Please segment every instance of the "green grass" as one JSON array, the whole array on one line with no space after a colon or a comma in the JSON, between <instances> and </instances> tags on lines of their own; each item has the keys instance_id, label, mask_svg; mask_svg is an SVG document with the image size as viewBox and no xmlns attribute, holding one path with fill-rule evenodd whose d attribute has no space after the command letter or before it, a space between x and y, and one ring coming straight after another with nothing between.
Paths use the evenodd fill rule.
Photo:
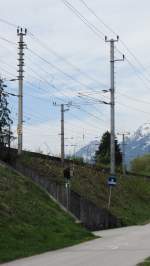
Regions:
<instances>
[{"instance_id":1,"label":"green grass","mask_svg":"<svg viewBox=\"0 0 150 266\"><path fill-rule=\"evenodd\" d=\"M27 178L20 175L5 167L0 166L0 263L16 259L22 257L29 256L40 253L61 248L80 243L87 240L94 239L94 236L80 225L76 224L70 216L65 213L51 200L47 194Z\"/></svg>"},{"instance_id":2,"label":"green grass","mask_svg":"<svg viewBox=\"0 0 150 266\"><path fill-rule=\"evenodd\" d=\"M150 266L150 257L148 258L142 263L138 264L138 266Z\"/></svg>"},{"instance_id":3,"label":"green grass","mask_svg":"<svg viewBox=\"0 0 150 266\"><path fill-rule=\"evenodd\" d=\"M129 176L125 177L118 175L118 180L117 185L112 191L112 198L111 207L110 211L116 216L121 219L124 225L134 225L146 223L150 222L150 181L140 177ZM108 195L109 191L106 182L108 175L104 173L100 170L93 169L84 165L75 165L75 175L72 181L71 185L73 190L77 192L81 195L95 203L98 207L107 208L108 200ZM57 182L64 182L62 169L60 164L47 159L35 158L33 156L26 154L20 158L21 162L28 167L33 169L46 178L53 180Z\"/></svg>"},{"instance_id":4,"label":"green grass","mask_svg":"<svg viewBox=\"0 0 150 266\"><path fill-rule=\"evenodd\" d=\"M142 156L134 159L131 163L131 168L132 172L135 172L136 173L150 176L150 154L146 154Z\"/></svg>"}]
</instances>

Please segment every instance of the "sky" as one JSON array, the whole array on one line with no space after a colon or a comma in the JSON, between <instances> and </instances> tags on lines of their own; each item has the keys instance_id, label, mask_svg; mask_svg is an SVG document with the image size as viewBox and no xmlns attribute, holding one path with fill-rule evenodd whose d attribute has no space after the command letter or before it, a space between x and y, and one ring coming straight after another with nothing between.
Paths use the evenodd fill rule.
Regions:
<instances>
[{"instance_id":1,"label":"sky","mask_svg":"<svg viewBox=\"0 0 150 266\"><path fill-rule=\"evenodd\" d=\"M0 76L6 80L8 92L18 93L18 83L8 81L17 76L17 47L18 37L15 30L17 26L27 27L28 33L24 39L27 46L25 50L24 97L24 128L23 145L26 150L40 151L54 155L60 155L60 104L73 102L69 110L65 112L65 148L66 154L72 154L78 149L91 141L101 137L104 132L110 128L110 104L100 104L98 100L110 102L109 92L104 94L102 90L110 90L110 43L105 43L104 36L108 36L108 39L116 38L116 32L121 39L115 44L115 59L120 59L125 53L125 62L115 62L116 133L126 131L133 134L139 126L150 121L150 59L149 54L150 40L149 29L150 19L149 15L150 5L149 0L138 1L130 0L93 0L67 0L69 4L64 4L63 0L28 0L24 1L14 0L6 0L1 2L0 15ZM17 97L9 97L9 104L14 122L13 129L16 135L18 109ZM57 106L53 106L53 102L57 102ZM18 145L15 140L13 146Z\"/></svg>"}]
</instances>

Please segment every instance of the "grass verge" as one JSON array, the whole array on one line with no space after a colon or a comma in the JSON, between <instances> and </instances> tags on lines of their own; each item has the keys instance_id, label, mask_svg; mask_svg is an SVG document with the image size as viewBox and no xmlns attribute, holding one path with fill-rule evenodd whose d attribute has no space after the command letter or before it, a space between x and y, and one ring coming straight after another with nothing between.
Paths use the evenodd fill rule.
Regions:
<instances>
[{"instance_id":1,"label":"grass verge","mask_svg":"<svg viewBox=\"0 0 150 266\"><path fill-rule=\"evenodd\" d=\"M0 263L44 252L61 248L80 243L89 240L96 238L93 235L80 225L76 224L72 218L61 210L48 196L48 195L37 186L29 179L20 175L5 167L0 166Z\"/></svg>"}]
</instances>

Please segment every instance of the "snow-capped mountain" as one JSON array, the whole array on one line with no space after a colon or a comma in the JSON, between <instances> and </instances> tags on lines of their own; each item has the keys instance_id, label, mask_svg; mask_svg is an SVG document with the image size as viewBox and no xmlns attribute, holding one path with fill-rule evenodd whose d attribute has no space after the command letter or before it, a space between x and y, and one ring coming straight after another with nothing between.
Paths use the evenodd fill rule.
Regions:
<instances>
[{"instance_id":1,"label":"snow-capped mountain","mask_svg":"<svg viewBox=\"0 0 150 266\"><path fill-rule=\"evenodd\" d=\"M131 137L126 140L126 162L128 166L130 162L131 161L135 158L139 156L141 156L147 153L150 153L150 123L145 123L137 129L137 130Z\"/></svg>"},{"instance_id":2,"label":"snow-capped mountain","mask_svg":"<svg viewBox=\"0 0 150 266\"><path fill-rule=\"evenodd\" d=\"M126 137L125 155L126 161L126 165L128 165L129 166L131 161L135 158L139 156L141 156L147 153L150 153L150 123L145 123L136 130L134 134L127 138ZM87 145L82 148L78 151L77 151L75 156L84 158L84 161L89 162L93 162L93 157L94 159L95 152L98 148L99 143L97 140L91 142ZM123 146L120 143L121 147Z\"/></svg>"},{"instance_id":3,"label":"snow-capped mountain","mask_svg":"<svg viewBox=\"0 0 150 266\"><path fill-rule=\"evenodd\" d=\"M93 140L95 141L92 141L87 145L83 147L79 150L76 152L75 156L78 157L82 157L86 163L87 162L92 163L93 160L95 155L96 150L98 149L99 143L97 140Z\"/></svg>"}]
</instances>

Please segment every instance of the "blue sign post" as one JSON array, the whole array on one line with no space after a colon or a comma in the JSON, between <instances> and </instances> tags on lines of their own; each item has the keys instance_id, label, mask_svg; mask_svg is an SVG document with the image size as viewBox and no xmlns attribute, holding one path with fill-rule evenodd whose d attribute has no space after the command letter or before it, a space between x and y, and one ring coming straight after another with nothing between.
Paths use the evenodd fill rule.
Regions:
<instances>
[{"instance_id":1,"label":"blue sign post","mask_svg":"<svg viewBox=\"0 0 150 266\"><path fill-rule=\"evenodd\" d=\"M107 184L111 187L112 187L116 186L117 182L117 180L116 176L110 176L109 178L108 176Z\"/></svg>"},{"instance_id":2,"label":"blue sign post","mask_svg":"<svg viewBox=\"0 0 150 266\"><path fill-rule=\"evenodd\" d=\"M108 206L108 210L110 207L111 201L112 187L115 187L117 183L117 179L116 176L109 176L107 182L107 183L109 187L109 191Z\"/></svg>"}]
</instances>

